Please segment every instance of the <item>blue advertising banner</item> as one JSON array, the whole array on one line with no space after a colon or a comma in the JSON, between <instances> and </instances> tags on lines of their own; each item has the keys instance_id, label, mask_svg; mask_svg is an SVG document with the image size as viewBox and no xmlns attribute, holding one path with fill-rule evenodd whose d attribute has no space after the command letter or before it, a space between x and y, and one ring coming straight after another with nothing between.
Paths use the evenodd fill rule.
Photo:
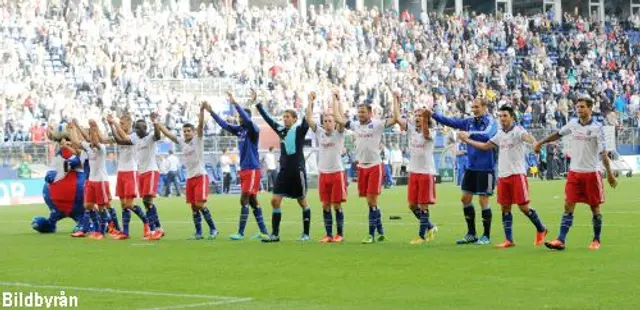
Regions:
<instances>
[{"instance_id":1,"label":"blue advertising banner","mask_svg":"<svg viewBox=\"0 0 640 310\"><path fill-rule=\"evenodd\" d=\"M42 191L44 184L44 180L40 179L17 179L15 180L0 180L0 205L13 205L27 203L35 203L42 202Z\"/></svg>"}]
</instances>

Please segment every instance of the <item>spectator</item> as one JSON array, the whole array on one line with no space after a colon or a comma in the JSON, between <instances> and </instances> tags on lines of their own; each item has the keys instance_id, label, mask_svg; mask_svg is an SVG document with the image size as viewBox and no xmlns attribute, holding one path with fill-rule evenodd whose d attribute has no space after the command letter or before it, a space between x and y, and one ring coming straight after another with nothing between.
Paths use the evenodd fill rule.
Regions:
<instances>
[{"instance_id":1,"label":"spectator","mask_svg":"<svg viewBox=\"0 0 640 310\"><path fill-rule=\"evenodd\" d=\"M274 148L275 147L271 146L267 154L265 154L264 161L267 173L267 181L268 186L267 187L269 192L272 192L275 184L275 180L277 175L277 170L276 159L275 155Z\"/></svg>"},{"instance_id":2,"label":"spectator","mask_svg":"<svg viewBox=\"0 0 640 310\"><path fill-rule=\"evenodd\" d=\"M400 174L403 162L403 156L402 151L398 148L397 144L394 144L391 149L390 152L390 158L392 170L391 176L396 177L400 176Z\"/></svg>"},{"instance_id":3,"label":"spectator","mask_svg":"<svg viewBox=\"0 0 640 310\"><path fill-rule=\"evenodd\" d=\"M228 153L228 150L225 148L220 158L220 163L221 171L223 175L223 193L228 194L230 190L231 180L232 180L231 171L232 160Z\"/></svg>"},{"instance_id":4,"label":"spectator","mask_svg":"<svg viewBox=\"0 0 640 310\"><path fill-rule=\"evenodd\" d=\"M176 196L181 197L181 192L180 187L178 181L181 165L179 160L177 156L175 156L172 150L169 150L169 154L165 161L167 166L167 182L164 187L164 196L167 197L170 195L171 190L171 185L174 185Z\"/></svg>"}]
</instances>

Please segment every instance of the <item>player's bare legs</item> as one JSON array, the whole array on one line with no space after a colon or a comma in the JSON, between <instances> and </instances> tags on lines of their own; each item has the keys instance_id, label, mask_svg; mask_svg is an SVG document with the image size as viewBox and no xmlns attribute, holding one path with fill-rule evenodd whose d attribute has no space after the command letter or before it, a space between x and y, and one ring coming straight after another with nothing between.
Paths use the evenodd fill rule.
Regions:
<instances>
[{"instance_id":1,"label":"player's bare legs","mask_svg":"<svg viewBox=\"0 0 640 310\"><path fill-rule=\"evenodd\" d=\"M571 202L565 202L565 208L564 213L562 217L561 223L560 232L557 238L551 241L545 242L545 246L550 249L563 250L565 249L565 240L570 228L572 225L574 216L573 215L575 208L575 203Z\"/></svg>"}]
</instances>

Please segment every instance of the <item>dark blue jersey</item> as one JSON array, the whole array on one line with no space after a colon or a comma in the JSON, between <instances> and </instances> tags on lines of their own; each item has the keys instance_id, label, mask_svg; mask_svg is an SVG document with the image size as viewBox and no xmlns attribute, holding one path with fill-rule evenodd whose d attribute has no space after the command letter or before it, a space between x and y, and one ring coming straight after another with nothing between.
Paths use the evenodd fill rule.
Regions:
<instances>
[{"instance_id":1,"label":"dark blue jersey","mask_svg":"<svg viewBox=\"0 0 640 310\"><path fill-rule=\"evenodd\" d=\"M259 129L244 110L238 105L234 105L242 121L242 125L233 125L229 124L219 117L216 113L212 112L211 115L218 124L225 130L238 137L238 144L240 160L240 166L242 170L249 169L260 169L260 164L258 148L259 138Z\"/></svg>"}]
</instances>

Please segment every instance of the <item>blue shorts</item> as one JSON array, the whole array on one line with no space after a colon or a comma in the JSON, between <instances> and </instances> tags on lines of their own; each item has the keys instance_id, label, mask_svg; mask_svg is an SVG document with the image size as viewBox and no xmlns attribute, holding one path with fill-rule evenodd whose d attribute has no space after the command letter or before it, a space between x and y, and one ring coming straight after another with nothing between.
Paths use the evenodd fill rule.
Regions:
<instances>
[{"instance_id":1,"label":"blue shorts","mask_svg":"<svg viewBox=\"0 0 640 310\"><path fill-rule=\"evenodd\" d=\"M470 193L474 195L485 195L489 196L493 195L496 184L495 172L480 171L476 171L466 170L463 177L461 189L465 192Z\"/></svg>"}]
</instances>

